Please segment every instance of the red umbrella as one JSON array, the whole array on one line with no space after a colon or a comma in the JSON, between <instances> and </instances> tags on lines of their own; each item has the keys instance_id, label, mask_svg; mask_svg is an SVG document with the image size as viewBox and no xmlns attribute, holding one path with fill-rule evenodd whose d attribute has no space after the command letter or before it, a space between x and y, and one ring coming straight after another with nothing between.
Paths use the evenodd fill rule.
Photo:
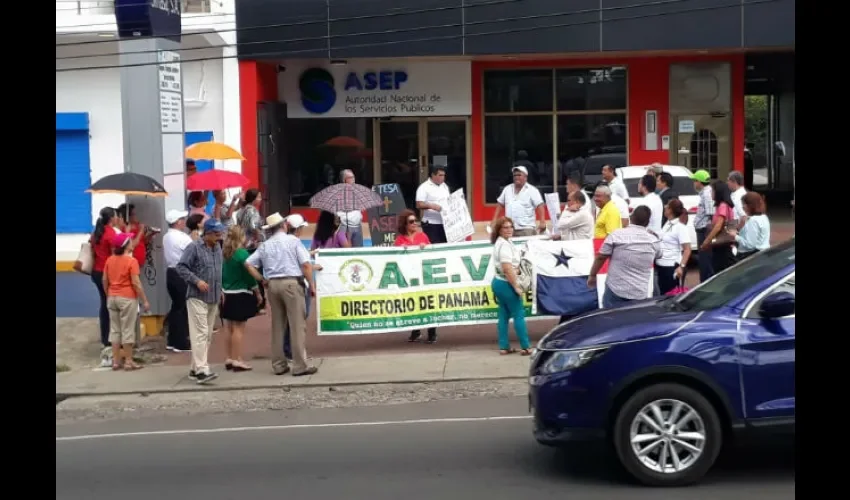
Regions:
<instances>
[{"instance_id":1,"label":"red umbrella","mask_svg":"<svg viewBox=\"0 0 850 500\"><path fill-rule=\"evenodd\" d=\"M363 148L364 146L362 142L355 138L346 136L337 136L326 141L323 145L327 146L349 148Z\"/></svg>"},{"instance_id":2,"label":"red umbrella","mask_svg":"<svg viewBox=\"0 0 850 500\"><path fill-rule=\"evenodd\" d=\"M232 188L240 188L250 183L249 179L240 173L224 170L213 169L198 173L187 178L186 185L187 190L194 191L199 191L222 190Z\"/></svg>"}]
</instances>

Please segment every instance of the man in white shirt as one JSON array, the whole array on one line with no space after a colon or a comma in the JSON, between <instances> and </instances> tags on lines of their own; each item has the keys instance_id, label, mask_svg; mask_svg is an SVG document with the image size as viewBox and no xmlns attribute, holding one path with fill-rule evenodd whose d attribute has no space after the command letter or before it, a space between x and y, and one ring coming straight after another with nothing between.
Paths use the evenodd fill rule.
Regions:
<instances>
[{"instance_id":1,"label":"man in white shirt","mask_svg":"<svg viewBox=\"0 0 850 500\"><path fill-rule=\"evenodd\" d=\"M742 199L747 192L744 186L744 179L742 174L737 171L733 171L728 174L727 180L727 184L731 192L731 196L734 206L734 212L738 222L738 228L740 229L746 223L747 215L744 209Z\"/></svg>"},{"instance_id":2,"label":"man in white shirt","mask_svg":"<svg viewBox=\"0 0 850 500\"><path fill-rule=\"evenodd\" d=\"M179 275L176 270L176 266L187 246L192 243L192 239L185 231L186 219L188 215L188 211L169 210L165 217L169 227L163 238L163 249L165 262L167 267L166 274L167 290L171 300L171 307L166 317L167 325L167 349L174 352L190 351L188 315L186 304L186 283Z\"/></svg>"},{"instance_id":3,"label":"man in white shirt","mask_svg":"<svg viewBox=\"0 0 850 500\"><path fill-rule=\"evenodd\" d=\"M628 202L629 198L629 195L626 187L622 180L616 174L615 168L609 164L602 167L602 177L612 192L612 194L617 196ZM628 214L626 216L628 219Z\"/></svg>"},{"instance_id":4,"label":"man in white shirt","mask_svg":"<svg viewBox=\"0 0 850 500\"><path fill-rule=\"evenodd\" d=\"M503 214L512 219L514 224L514 237L521 237L533 236L546 230L546 217L544 200L538 189L527 182L529 172L525 166L516 166L512 168L513 183L505 187L497 200L497 205L491 226L495 225L495 221ZM535 220L537 221L535 232Z\"/></svg>"},{"instance_id":5,"label":"man in white shirt","mask_svg":"<svg viewBox=\"0 0 850 500\"><path fill-rule=\"evenodd\" d=\"M362 211L349 211L347 212L341 211L336 213L340 221L341 228L345 230L348 239L352 247L363 247L362 219ZM340 174L340 182L345 183L354 184L356 179L353 171L349 169L345 169Z\"/></svg>"},{"instance_id":6,"label":"man in white shirt","mask_svg":"<svg viewBox=\"0 0 850 500\"><path fill-rule=\"evenodd\" d=\"M581 174L578 172L571 172L568 176L566 185L567 197L567 201L569 201L569 197L574 193L582 191L581 186ZM593 203L586 202L581 206L580 210L590 214L591 218L595 218ZM588 197L586 193L582 193L586 198Z\"/></svg>"},{"instance_id":7,"label":"man in white shirt","mask_svg":"<svg viewBox=\"0 0 850 500\"><path fill-rule=\"evenodd\" d=\"M638 186L638 191L642 198L635 206L645 206L649 209L651 214L647 228L648 230L656 235L660 235L662 227L661 222L663 215L663 205L659 196L655 193L657 184L654 176L647 174L640 179Z\"/></svg>"},{"instance_id":8,"label":"man in white shirt","mask_svg":"<svg viewBox=\"0 0 850 500\"><path fill-rule=\"evenodd\" d=\"M431 169L429 179L422 183L417 189L415 195L415 208L421 211L422 229L432 244L447 243L441 212L443 206L450 196L450 189L445 182L446 172L444 167L435 167Z\"/></svg>"}]
</instances>

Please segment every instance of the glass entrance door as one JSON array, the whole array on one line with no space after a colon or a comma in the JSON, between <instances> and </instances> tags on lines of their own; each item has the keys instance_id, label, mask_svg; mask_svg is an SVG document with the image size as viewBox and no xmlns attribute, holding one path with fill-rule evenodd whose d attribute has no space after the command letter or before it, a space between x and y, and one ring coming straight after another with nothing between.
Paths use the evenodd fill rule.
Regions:
<instances>
[{"instance_id":1,"label":"glass entrance door","mask_svg":"<svg viewBox=\"0 0 850 500\"><path fill-rule=\"evenodd\" d=\"M435 167L444 167L446 172L446 183L452 192L462 188L466 199L470 199L467 187L467 128L465 119L451 119L449 120L429 120L425 122L427 146L426 155L426 172Z\"/></svg>"},{"instance_id":2,"label":"glass entrance door","mask_svg":"<svg viewBox=\"0 0 850 500\"><path fill-rule=\"evenodd\" d=\"M670 150L671 164L686 166L692 171L703 169L709 172L712 178L725 180L731 168L732 157L730 147L731 118L727 116L697 115L679 115L671 117L672 126L677 128L671 132L672 142Z\"/></svg>"},{"instance_id":3,"label":"glass entrance door","mask_svg":"<svg viewBox=\"0 0 850 500\"><path fill-rule=\"evenodd\" d=\"M393 120L379 122L380 146L378 161L380 168L380 184L398 183L404 198L407 207L412 209L415 205L415 192L421 181L422 172L425 168L421 166L419 121L407 121Z\"/></svg>"},{"instance_id":4,"label":"glass entrance door","mask_svg":"<svg viewBox=\"0 0 850 500\"><path fill-rule=\"evenodd\" d=\"M471 199L467 188L468 158L467 118L400 118L385 121L377 121L379 149L376 158L376 173L380 175L377 183L383 184L392 183L399 183L407 207L413 209L415 205L415 193L418 186L428 178L430 168L439 166L446 169L446 182L452 191L463 187L466 200Z\"/></svg>"}]
</instances>

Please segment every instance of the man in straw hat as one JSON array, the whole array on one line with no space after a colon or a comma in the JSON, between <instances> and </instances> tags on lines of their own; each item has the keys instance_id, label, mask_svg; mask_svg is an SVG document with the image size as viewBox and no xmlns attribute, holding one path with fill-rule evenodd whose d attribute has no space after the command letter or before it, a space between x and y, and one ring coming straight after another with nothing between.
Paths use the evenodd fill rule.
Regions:
<instances>
[{"instance_id":1,"label":"man in straw hat","mask_svg":"<svg viewBox=\"0 0 850 500\"><path fill-rule=\"evenodd\" d=\"M246 261L246 267L253 277L268 287L267 299L272 312L272 330L271 334L272 366L275 375L282 375L290 371L283 349L285 325L290 327L293 361L292 372L293 376L311 375L317 372L317 368L308 365L306 350L306 284L309 283L309 293L314 293L313 271L309 253L299 238L301 231L308 225L302 216L294 214L285 219L277 212L267 217L263 230L275 229L274 234L259 247ZM265 277L258 271L259 266L263 268Z\"/></svg>"}]
</instances>

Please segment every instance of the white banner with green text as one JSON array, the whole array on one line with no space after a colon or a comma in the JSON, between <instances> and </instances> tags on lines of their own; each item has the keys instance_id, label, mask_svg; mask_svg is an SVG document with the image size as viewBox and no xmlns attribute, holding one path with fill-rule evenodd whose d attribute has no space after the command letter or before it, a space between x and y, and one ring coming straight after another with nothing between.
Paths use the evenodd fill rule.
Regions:
<instances>
[{"instance_id":1,"label":"white banner with green text","mask_svg":"<svg viewBox=\"0 0 850 500\"><path fill-rule=\"evenodd\" d=\"M315 261L324 268L316 273L318 335L334 335L388 333L424 328L493 323L497 320L498 306L490 286L494 275L493 247L487 240L429 246L425 248L381 247L320 250ZM527 318L531 316L531 291L525 297ZM523 245L526 239L517 239L514 244Z\"/></svg>"}]
</instances>

